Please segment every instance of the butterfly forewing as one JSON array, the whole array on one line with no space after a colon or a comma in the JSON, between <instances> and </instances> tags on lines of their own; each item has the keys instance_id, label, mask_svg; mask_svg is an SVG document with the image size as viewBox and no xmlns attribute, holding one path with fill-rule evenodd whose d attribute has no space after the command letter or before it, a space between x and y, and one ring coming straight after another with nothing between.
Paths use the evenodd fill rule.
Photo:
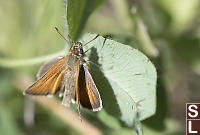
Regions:
<instances>
[{"instance_id":1,"label":"butterfly forewing","mask_svg":"<svg viewBox=\"0 0 200 135\"><path fill-rule=\"evenodd\" d=\"M37 74L37 78L39 79L40 78L54 65L61 59L63 58L63 56L59 56L59 57L54 58L47 62L43 65L41 66Z\"/></svg>"},{"instance_id":2,"label":"butterfly forewing","mask_svg":"<svg viewBox=\"0 0 200 135\"><path fill-rule=\"evenodd\" d=\"M24 94L35 95L51 95L55 94L59 87L62 81L65 69L65 59L63 58L61 58L41 77L40 77L38 81L37 81L32 85L24 91Z\"/></svg>"},{"instance_id":3,"label":"butterfly forewing","mask_svg":"<svg viewBox=\"0 0 200 135\"><path fill-rule=\"evenodd\" d=\"M81 105L86 108L91 109L94 111L98 111L101 110L102 106L102 102L97 88L88 70L85 66L82 65L80 69L79 78L79 96Z\"/></svg>"}]
</instances>

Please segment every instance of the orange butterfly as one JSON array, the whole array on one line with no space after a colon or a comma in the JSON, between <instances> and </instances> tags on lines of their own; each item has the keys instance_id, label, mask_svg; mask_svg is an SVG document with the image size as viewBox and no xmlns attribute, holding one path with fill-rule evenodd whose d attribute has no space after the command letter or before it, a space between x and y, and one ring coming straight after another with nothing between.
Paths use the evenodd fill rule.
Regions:
<instances>
[{"instance_id":1,"label":"orange butterfly","mask_svg":"<svg viewBox=\"0 0 200 135\"><path fill-rule=\"evenodd\" d=\"M71 43L71 45L70 51L67 55L63 57L59 57L52 60L43 65L39 71L38 76L39 79L24 91L25 96L26 95L32 95L37 96L42 95L40 96L55 95L58 91L60 96L64 95L63 96L63 99L62 104L65 106L70 106L71 100L74 100L78 106L78 110L80 114L80 104L84 107L88 109L92 109L93 111L97 111L101 110L102 106L102 103L100 95L96 86L92 78L92 77L87 68L86 63L83 58L84 54L83 47L82 43L78 42ZM57 32L66 40L63 35L59 32L57 28L56 27ZM97 35L96 37L87 43L86 44L94 40L99 36Z\"/></svg>"}]
</instances>

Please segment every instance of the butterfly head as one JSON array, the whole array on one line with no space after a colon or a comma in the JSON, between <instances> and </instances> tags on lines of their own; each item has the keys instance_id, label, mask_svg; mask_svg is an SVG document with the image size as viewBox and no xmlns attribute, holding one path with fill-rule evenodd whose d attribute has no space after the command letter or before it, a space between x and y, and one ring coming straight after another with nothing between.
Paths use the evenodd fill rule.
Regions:
<instances>
[{"instance_id":1,"label":"butterfly head","mask_svg":"<svg viewBox=\"0 0 200 135\"><path fill-rule=\"evenodd\" d=\"M72 49L70 49L73 54L79 56L83 55L84 53L82 46L83 46L81 42L75 42L71 48Z\"/></svg>"}]
</instances>

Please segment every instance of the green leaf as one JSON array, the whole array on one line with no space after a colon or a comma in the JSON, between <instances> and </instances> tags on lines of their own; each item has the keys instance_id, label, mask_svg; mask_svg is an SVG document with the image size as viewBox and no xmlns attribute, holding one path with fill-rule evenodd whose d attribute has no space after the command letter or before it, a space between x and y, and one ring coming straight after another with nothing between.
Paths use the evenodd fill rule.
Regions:
<instances>
[{"instance_id":1,"label":"green leaf","mask_svg":"<svg viewBox=\"0 0 200 135\"><path fill-rule=\"evenodd\" d=\"M154 116L143 121L143 124L145 124L151 128L158 131L162 131L165 130L166 127L164 122L165 122L168 110L168 104L166 96L166 88L164 86L164 81L162 77L158 78L157 82L159 85L157 87L157 100L160 102L157 102L157 110L155 115ZM163 74L158 74L158 76L160 76Z\"/></svg>"},{"instance_id":2,"label":"green leaf","mask_svg":"<svg viewBox=\"0 0 200 135\"><path fill-rule=\"evenodd\" d=\"M67 16L68 28L68 32L73 41L77 40L83 29L85 25L87 20L90 15L103 1L104 0L67 0Z\"/></svg>"},{"instance_id":3,"label":"green leaf","mask_svg":"<svg viewBox=\"0 0 200 135\"><path fill-rule=\"evenodd\" d=\"M95 66L94 64L90 64L90 70L94 80L101 95L103 106L106 112L115 117L123 121L127 126L133 126L139 117L139 120L143 120L151 116L155 113L156 105L156 84L157 76L156 71L154 66L148 58L142 53L138 50L134 49L127 45L122 44L112 40L107 39L105 42L103 37L99 37L87 45L84 49L85 51L89 48L91 48L86 55L89 56L90 61L100 65L99 67ZM87 34L82 38L81 42L84 44L96 36L93 34ZM104 40L105 43L103 47Z\"/></svg>"}]
</instances>

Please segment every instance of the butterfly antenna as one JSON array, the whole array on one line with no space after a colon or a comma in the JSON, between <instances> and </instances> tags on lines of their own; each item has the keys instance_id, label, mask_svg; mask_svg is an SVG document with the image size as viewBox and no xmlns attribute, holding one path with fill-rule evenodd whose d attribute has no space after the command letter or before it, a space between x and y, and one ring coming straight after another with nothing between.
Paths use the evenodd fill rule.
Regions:
<instances>
[{"instance_id":1,"label":"butterfly antenna","mask_svg":"<svg viewBox=\"0 0 200 135\"><path fill-rule=\"evenodd\" d=\"M107 39L108 38L104 38L104 41L102 46L100 50L100 52L103 48ZM92 41L96 39L99 35L96 36L96 37L87 43L85 44L87 44ZM83 53L85 53L89 51L92 47L90 48Z\"/></svg>"},{"instance_id":2,"label":"butterfly antenna","mask_svg":"<svg viewBox=\"0 0 200 135\"><path fill-rule=\"evenodd\" d=\"M90 41L83 45L84 46L95 40L98 36L99 38L99 34L97 35L91 40ZM84 52L85 53L89 51L92 47L89 48L89 49Z\"/></svg>"},{"instance_id":3,"label":"butterfly antenna","mask_svg":"<svg viewBox=\"0 0 200 135\"><path fill-rule=\"evenodd\" d=\"M99 34L97 35L93 38L93 39L89 41L85 44L82 46L84 46L95 40L98 36L99 38Z\"/></svg>"},{"instance_id":4,"label":"butterfly antenna","mask_svg":"<svg viewBox=\"0 0 200 135\"><path fill-rule=\"evenodd\" d=\"M62 34L56 26L55 28L59 35L63 37L64 40L68 43L70 43Z\"/></svg>"}]
</instances>

